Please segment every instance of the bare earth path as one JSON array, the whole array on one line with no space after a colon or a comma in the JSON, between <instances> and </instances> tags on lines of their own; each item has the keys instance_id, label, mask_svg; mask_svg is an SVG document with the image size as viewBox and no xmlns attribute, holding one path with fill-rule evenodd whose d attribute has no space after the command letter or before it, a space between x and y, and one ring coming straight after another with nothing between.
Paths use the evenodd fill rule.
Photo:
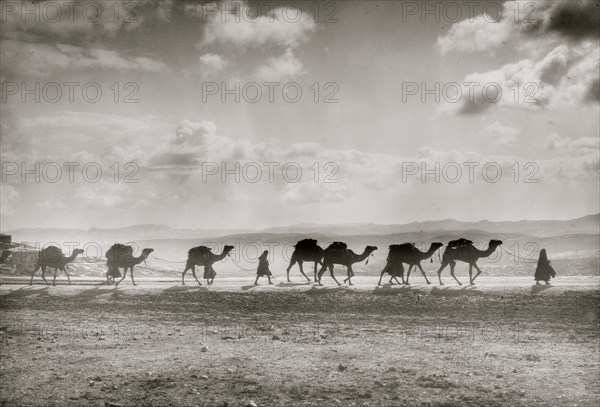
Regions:
<instances>
[{"instance_id":1,"label":"bare earth path","mask_svg":"<svg viewBox=\"0 0 600 407\"><path fill-rule=\"evenodd\" d=\"M376 287L376 277L356 277L356 286L337 288L329 278L323 278L325 287L276 281L274 286L252 286L253 278L215 279L215 286L179 285L176 280L138 279L136 288L126 279L119 288L96 285L101 280L73 279L74 286L25 286L20 279L0 278L0 306L2 313L0 328L0 402L4 405L104 405L108 402L125 406L151 405L244 406L252 399L260 406L298 406L499 405L597 405L599 401L599 281L597 277L559 277L551 287L533 287L531 278L485 278L475 287L457 287L445 275L446 286L425 286L417 275L411 287Z\"/></svg>"}]
</instances>

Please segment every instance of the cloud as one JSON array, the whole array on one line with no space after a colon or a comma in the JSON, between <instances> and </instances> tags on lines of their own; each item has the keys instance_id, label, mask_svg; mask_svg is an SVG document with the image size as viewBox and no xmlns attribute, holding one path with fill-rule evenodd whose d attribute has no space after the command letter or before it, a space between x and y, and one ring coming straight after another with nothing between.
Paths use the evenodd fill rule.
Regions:
<instances>
[{"instance_id":1,"label":"cloud","mask_svg":"<svg viewBox=\"0 0 600 407\"><path fill-rule=\"evenodd\" d=\"M563 137L558 134L552 134L546 139L545 147L551 150L564 151L566 152L579 154L590 151L594 151L597 152L600 148L600 138L596 137L583 137L575 139L570 137Z\"/></svg>"},{"instance_id":2,"label":"cloud","mask_svg":"<svg viewBox=\"0 0 600 407\"><path fill-rule=\"evenodd\" d=\"M515 63L507 64L496 70L480 73L471 73L464 78L460 98L456 101L448 101L440 106L442 112L452 112L464 115L478 114L495 107L535 110L542 108L560 108L566 106L578 106L598 103L598 71L600 67L600 56L597 44L586 42L576 46L558 45L538 60L530 58L523 59Z\"/></svg>"},{"instance_id":3,"label":"cloud","mask_svg":"<svg viewBox=\"0 0 600 407\"><path fill-rule=\"evenodd\" d=\"M562 35L576 39L590 38L597 39L600 35L600 9L597 0L580 0L578 1L564 0L553 3L555 4L548 11L545 20L545 28L547 32L556 32Z\"/></svg>"},{"instance_id":4,"label":"cloud","mask_svg":"<svg viewBox=\"0 0 600 407\"><path fill-rule=\"evenodd\" d=\"M497 121L485 127L482 131L483 135L492 140L493 144L500 146L511 146L517 143L518 139L518 135L521 133L521 129L513 127L506 125L502 125Z\"/></svg>"},{"instance_id":5,"label":"cloud","mask_svg":"<svg viewBox=\"0 0 600 407\"><path fill-rule=\"evenodd\" d=\"M313 18L299 10L299 18L296 22L296 17L292 20L285 17L288 13L292 14L288 8L276 7L267 15L249 16L247 12L249 5L245 2L227 0L218 4L216 13L206 13L206 5L199 9L207 20L203 33L203 39L200 46L227 44L231 44L239 48L253 48L271 45L287 48L294 48L307 41L316 28L316 24Z\"/></svg>"},{"instance_id":6,"label":"cloud","mask_svg":"<svg viewBox=\"0 0 600 407\"><path fill-rule=\"evenodd\" d=\"M266 81L279 81L288 80L304 72L303 63L296 57L291 49L287 49L281 56L270 58L267 63L257 67L255 75L259 80Z\"/></svg>"},{"instance_id":7,"label":"cloud","mask_svg":"<svg viewBox=\"0 0 600 407\"><path fill-rule=\"evenodd\" d=\"M463 52L491 52L500 47L505 46L508 41L519 43L530 41L541 42L553 36L578 42L588 39L597 40L600 36L598 21L600 20L600 10L596 0L579 0L541 1L522 0L518 1L505 1L502 6L502 11L499 18L495 19L487 15L482 15L472 19L466 19L452 25L448 32L438 38L436 45L441 54L446 54L452 51Z\"/></svg>"},{"instance_id":8,"label":"cloud","mask_svg":"<svg viewBox=\"0 0 600 407\"><path fill-rule=\"evenodd\" d=\"M61 1L43 1L33 2L25 0L8 2L3 9L3 19L0 31L4 39L19 39L34 42L49 42L87 43L99 38L114 38L122 31L131 31L139 28L143 20L142 11L151 3L153 8L159 6L154 2L147 2L143 7L141 3L128 5L124 3L115 4L108 2L89 0L83 0L75 2Z\"/></svg>"},{"instance_id":9,"label":"cloud","mask_svg":"<svg viewBox=\"0 0 600 407\"><path fill-rule=\"evenodd\" d=\"M511 24L505 21L495 22L488 17L479 16L472 21L467 20L454 24L446 34L438 38L436 45L442 55L446 54L452 51L463 52L475 52L484 51L497 48L507 41L511 35Z\"/></svg>"},{"instance_id":10,"label":"cloud","mask_svg":"<svg viewBox=\"0 0 600 407\"><path fill-rule=\"evenodd\" d=\"M76 69L80 70L94 68L120 70L134 70L156 72L166 69L166 65L162 62L146 57L124 57L117 51L93 47L87 48L62 43L52 44L35 44L12 40L2 40L1 45L2 69L18 75L44 76L50 73Z\"/></svg>"},{"instance_id":11,"label":"cloud","mask_svg":"<svg viewBox=\"0 0 600 407\"><path fill-rule=\"evenodd\" d=\"M216 54L212 54L208 53L200 56L199 60L200 66L200 73L203 79L204 80L215 77L215 75L223 71L228 64L228 62L225 58L221 56Z\"/></svg>"}]
</instances>

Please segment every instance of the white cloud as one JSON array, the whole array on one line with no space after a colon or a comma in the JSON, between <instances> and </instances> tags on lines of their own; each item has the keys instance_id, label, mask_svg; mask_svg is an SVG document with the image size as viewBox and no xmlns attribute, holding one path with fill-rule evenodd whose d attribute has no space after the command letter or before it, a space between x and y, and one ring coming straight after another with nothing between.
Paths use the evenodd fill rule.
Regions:
<instances>
[{"instance_id":1,"label":"white cloud","mask_svg":"<svg viewBox=\"0 0 600 407\"><path fill-rule=\"evenodd\" d=\"M440 108L443 113L449 111L461 114L477 114L494 107L507 107L519 109L536 110L543 108L552 108L556 109L567 106L576 106L598 102L598 72L600 68L599 50L597 44L585 42L580 45L574 46L561 45L554 48L538 60L527 58L514 63L504 65L499 69L482 73L473 73L464 77L460 100L454 103L448 102L442 104Z\"/></svg>"},{"instance_id":2,"label":"white cloud","mask_svg":"<svg viewBox=\"0 0 600 407\"><path fill-rule=\"evenodd\" d=\"M208 53L200 56L199 60L200 66L200 73L203 79L204 80L215 77L215 75L223 71L228 64L228 62L225 58L221 56L216 54L212 54Z\"/></svg>"},{"instance_id":3,"label":"white cloud","mask_svg":"<svg viewBox=\"0 0 600 407\"><path fill-rule=\"evenodd\" d=\"M123 70L140 70L156 72L166 69L166 65L160 61L145 57L124 57L116 51L93 47L87 48L66 44L58 43L54 45L46 44L35 44L12 40L1 40L2 69L10 71L20 75L44 76L50 73L68 69L86 69L93 68Z\"/></svg>"},{"instance_id":4,"label":"white cloud","mask_svg":"<svg viewBox=\"0 0 600 407\"><path fill-rule=\"evenodd\" d=\"M452 51L465 52L474 52L492 50L500 46L508 40L511 35L512 25L509 19L505 19L495 23L492 18L488 16L479 16L472 21L467 19L453 25L445 35L438 38L436 45L442 55L446 54Z\"/></svg>"},{"instance_id":5,"label":"white cloud","mask_svg":"<svg viewBox=\"0 0 600 407\"><path fill-rule=\"evenodd\" d=\"M446 54L452 51L465 52L479 52L486 51L493 53L495 49L505 46L509 41L516 41L518 49L531 50L530 43L539 44L559 40L559 38L580 41L587 39L597 40L599 11L597 2L592 0L583 0L579 1L565 0L548 1L544 0L518 0L503 2L500 15L495 18L488 15L483 15L470 19L466 19L452 25L448 32L438 38L436 45L441 54Z\"/></svg>"},{"instance_id":6,"label":"white cloud","mask_svg":"<svg viewBox=\"0 0 600 407\"><path fill-rule=\"evenodd\" d=\"M305 42L316 28L314 19L299 10L301 14L297 22L283 17L288 10L281 7L273 9L269 15L254 16L248 17L244 10L248 3L237 1L224 1L218 5L218 12L213 14L203 14L208 20L204 28L201 46L216 44L231 44L241 48L261 47L267 45L274 45L292 49Z\"/></svg>"},{"instance_id":7,"label":"white cloud","mask_svg":"<svg viewBox=\"0 0 600 407\"><path fill-rule=\"evenodd\" d=\"M484 127L482 131L483 135L492 140L493 144L500 146L511 146L517 143L518 139L518 135L521 133L521 129L501 124L497 121Z\"/></svg>"},{"instance_id":8,"label":"white cloud","mask_svg":"<svg viewBox=\"0 0 600 407\"><path fill-rule=\"evenodd\" d=\"M281 56L270 58L267 63L257 67L255 75L259 80L266 81L277 81L288 80L304 72L303 63L296 57L291 49L287 49Z\"/></svg>"},{"instance_id":9,"label":"white cloud","mask_svg":"<svg viewBox=\"0 0 600 407\"><path fill-rule=\"evenodd\" d=\"M600 149L600 138L596 137L583 137L575 139L571 137L563 137L558 134L552 134L547 138L545 146L551 150L563 151L571 153L574 152L579 154L587 151L596 152Z\"/></svg>"}]
</instances>

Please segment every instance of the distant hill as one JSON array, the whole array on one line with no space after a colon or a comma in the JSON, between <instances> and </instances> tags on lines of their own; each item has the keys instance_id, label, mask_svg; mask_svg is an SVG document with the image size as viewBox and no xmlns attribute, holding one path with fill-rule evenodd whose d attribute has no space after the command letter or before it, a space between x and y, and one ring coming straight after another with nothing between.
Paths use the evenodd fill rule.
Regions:
<instances>
[{"instance_id":1,"label":"distant hill","mask_svg":"<svg viewBox=\"0 0 600 407\"><path fill-rule=\"evenodd\" d=\"M411 240L419 240L420 236L437 234L450 236L463 235L469 231L475 231L487 235L517 235L539 237L548 237L565 235L600 234L600 213L569 220L547 220L493 221L465 222L452 219L389 225L369 223L322 225L324 224L302 224L278 227L272 227L260 230L238 229L179 229L164 225L143 224L111 229L98 228L80 229L25 228L6 231L13 236L13 241L25 241L46 243L50 241L65 241L69 239L81 242L101 242L128 241L159 239L202 239L235 235L278 235L283 234L321 236L371 236L394 235L399 239Z\"/></svg>"},{"instance_id":2,"label":"distant hill","mask_svg":"<svg viewBox=\"0 0 600 407\"><path fill-rule=\"evenodd\" d=\"M450 219L445 220L386 225L369 223L344 225L295 225L287 227L277 227L265 229L264 232L324 233L343 235L374 235L408 233L424 233L449 231L454 232L473 230L489 233L497 233L522 234L541 237L556 236L566 234L600 234L600 213L570 220L547 220L533 221L529 220L493 222L485 220L477 222L466 222Z\"/></svg>"}]
</instances>

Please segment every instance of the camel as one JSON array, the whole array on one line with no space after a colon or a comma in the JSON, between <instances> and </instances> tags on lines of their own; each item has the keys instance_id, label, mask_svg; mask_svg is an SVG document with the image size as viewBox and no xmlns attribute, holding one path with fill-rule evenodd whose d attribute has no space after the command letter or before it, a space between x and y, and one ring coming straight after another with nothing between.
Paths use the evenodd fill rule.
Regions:
<instances>
[{"instance_id":1,"label":"camel","mask_svg":"<svg viewBox=\"0 0 600 407\"><path fill-rule=\"evenodd\" d=\"M329 268L331 276L340 287L341 285L335 277L333 270L336 263L347 267L347 273L348 277L344 280L349 282L349 285L353 285L351 279L354 275L352 268L352 264L359 262L361 262L369 257L377 248L376 246L367 246L362 254L359 255L348 249L346 244L341 242L335 242L324 250L323 255L322 267L318 274L318 282L321 286L321 279L327 268Z\"/></svg>"},{"instance_id":2,"label":"camel","mask_svg":"<svg viewBox=\"0 0 600 407\"><path fill-rule=\"evenodd\" d=\"M420 264L422 260L428 259L444 244L437 242L431 244L429 250L426 252L422 252L412 243L406 243L399 245L391 245L386 265L381 273L378 285L381 285L381 280L385 272L391 274L390 285L394 279L400 284L397 278L398 273L402 278L402 283L409 285L409 279L411 271L413 267L418 267L426 280L427 284L431 284ZM407 263L409 267L407 274L406 283L404 279L404 270L403 263ZM396 267L400 267L400 273L396 272Z\"/></svg>"},{"instance_id":3,"label":"camel","mask_svg":"<svg viewBox=\"0 0 600 407\"><path fill-rule=\"evenodd\" d=\"M303 262L305 261L314 262L314 281L317 282L317 267L319 264L323 265L322 261L323 257L323 249L317 244L317 240L311 239L305 239L300 241L295 245L295 249L292 255L290 263L287 269L287 281L291 283L289 276L290 269L297 263L303 276L310 282L310 278L307 277L303 270Z\"/></svg>"},{"instance_id":4,"label":"camel","mask_svg":"<svg viewBox=\"0 0 600 407\"><path fill-rule=\"evenodd\" d=\"M195 266L204 266L204 273L203 278L207 279L207 285L211 285L213 283L216 273L212 265L216 262L223 260L234 248L234 246L227 245L223 247L223 252L219 255L214 254L210 248L203 246L194 247L188 251L188 257L185 269L182 274L182 284L185 285L184 279L187 272L190 268L194 277L200 286L201 284L196 275Z\"/></svg>"},{"instance_id":5,"label":"camel","mask_svg":"<svg viewBox=\"0 0 600 407\"><path fill-rule=\"evenodd\" d=\"M110 285L109 274L116 269L117 273L119 268L123 268L123 275L120 280L116 282L116 288L126 277L128 268L131 272L132 285L136 286L133 270L134 266L145 261L149 255L153 252L153 248L144 248L140 256L137 257L133 256L133 249L131 246L127 246L117 243L110 248L105 255L108 259L107 263L109 270L107 274L107 281Z\"/></svg>"},{"instance_id":6,"label":"camel","mask_svg":"<svg viewBox=\"0 0 600 407\"><path fill-rule=\"evenodd\" d=\"M441 272L449 263L451 275L459 285L463 284L454 276L454 269L457 261L465 262L469 264L469 276L471 285L475 285L474 281L481 272L480 268L477 266L476 261L481 258L488 257L504 242L500 240L491 239L486 250L479 250L473 246L472 241L465 239L460 239L449 242L442 256L442 263L437 273L438 275L440 285L444 285L441 279ZM473 278L472 273L473 266L477 270L477 274Z\"/></svg>"},{"instance_id":7,"label":"camel","mask_svg":"<svg viewBox=\"0 0 600 407\"><path fill-rule=\"evenodd\" d=\"M69 285L71 284L70 280L70 276L66 268L67 264L73 261L80 254L84 253L84 250L80 249L74 249L72 253L68 258L64 256L60 248L54 246L50 246L41 250L33 272L30 281L29 285L32 285L33 276L41 267L42 271L42 278L47 286L48 284L45 278L46 267L55 268L53 282L54 287L56 284L56 278L58 270L64 271L68 278Z\"/></svg>"}]
</instances>

